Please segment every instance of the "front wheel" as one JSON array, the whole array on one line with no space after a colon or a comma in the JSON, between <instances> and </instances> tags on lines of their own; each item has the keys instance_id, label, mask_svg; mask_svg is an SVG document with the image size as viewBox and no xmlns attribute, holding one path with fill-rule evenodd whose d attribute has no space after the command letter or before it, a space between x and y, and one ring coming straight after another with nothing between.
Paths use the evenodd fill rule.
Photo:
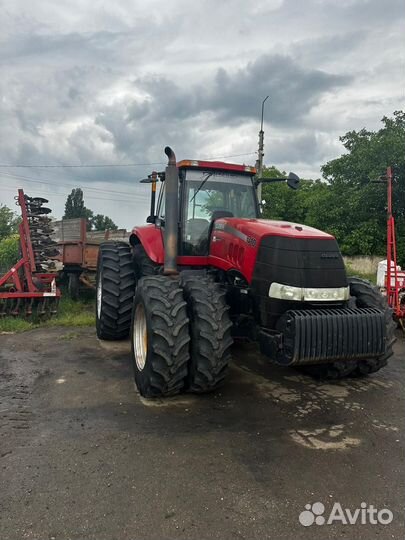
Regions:
<instances>
[{"instance_id":1,"label":"front wheel","mask_svg":"<svg viewBox=\"0 0 405 540\"><path fill-rule=\"evenodd\" d=\"M131 334L132 355L135 381L137 387L141 395L148 398L176 395L184 389L189 358L189 320L187 316L186 303L178 281L165 276L146 276L139 280L134 300Z\"/></svg>"}]
</instances>

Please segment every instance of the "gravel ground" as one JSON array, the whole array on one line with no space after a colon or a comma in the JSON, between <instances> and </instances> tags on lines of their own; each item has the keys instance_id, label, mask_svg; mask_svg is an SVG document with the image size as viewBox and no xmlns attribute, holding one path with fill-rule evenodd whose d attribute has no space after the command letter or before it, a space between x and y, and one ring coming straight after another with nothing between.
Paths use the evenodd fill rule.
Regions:
<instances>
[{"instance_id":1,"label":"gravel ground","mask_svg":"<svg viewBox=\"0 0 405 540\"><path fill-rule=\"evenodd\" d=\"M234 538L310 539L341 538L370 540L404 538L404 418L405 342L401 337L396 344L396 355L387 368L367 379L353 379L335 384L320 383L293 370L270 366L253 346L235 346L235 360L226 386L216 394L198 397L187 395L166 400L145 401L135 392L129 360L129 343L100 343L91 329L51 328L0 337L0 540L39 539L69 539L120 540ZM322 502L327 518L335 502L354 511L362 502L393 511L391 524L345 524L340 523L303 526L298 519L306 504Z\"/></svg>"}]
</instances>

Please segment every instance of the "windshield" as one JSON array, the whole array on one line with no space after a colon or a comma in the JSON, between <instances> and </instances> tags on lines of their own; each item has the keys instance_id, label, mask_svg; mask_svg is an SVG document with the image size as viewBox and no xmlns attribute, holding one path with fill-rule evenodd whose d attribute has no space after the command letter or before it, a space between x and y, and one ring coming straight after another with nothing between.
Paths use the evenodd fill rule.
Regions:
<instances>
[{"instance_id":1,"label":"windshield","mask_svg":"<svg viewBox=\"0 0 405 540\"><path fill-rule=\"evenodd\" d=\"M223 172L201 171L189 170L186 175L185 196L185 209L183 221L184 236L183 241L183 254L203 255L208 252L209 230L214 213L220 215L223 211L228 217L249 218L257 217L254 188L250 177L246 175L241 175Z\"/></svg>"}]
</instances>

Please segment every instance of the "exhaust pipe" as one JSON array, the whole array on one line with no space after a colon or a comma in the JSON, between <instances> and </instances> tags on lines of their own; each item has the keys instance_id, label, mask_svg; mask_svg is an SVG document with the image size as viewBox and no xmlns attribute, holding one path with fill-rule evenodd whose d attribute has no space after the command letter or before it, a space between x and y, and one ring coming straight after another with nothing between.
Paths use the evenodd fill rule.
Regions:
<instances>
[{"instance_id":1,"label":"exhaust pipe","mask_svg":"<svg viewBox=\"0 0 405 540\"><path fill-rule=\"evenodd\" d=\"M178 192L179 180L175 154L171 148L167 146L164 151L168 158L168 164L165 171L165 220L164 243L164 275L178 275L177 265L178 243L178 210L179 204L178 200L179 196Z\"/></svg>"}]
</instances>

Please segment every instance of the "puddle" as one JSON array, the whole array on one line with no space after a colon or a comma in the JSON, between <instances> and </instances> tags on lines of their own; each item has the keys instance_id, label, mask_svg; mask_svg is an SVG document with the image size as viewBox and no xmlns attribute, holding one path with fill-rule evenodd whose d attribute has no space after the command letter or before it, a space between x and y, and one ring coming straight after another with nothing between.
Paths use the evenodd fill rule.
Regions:
<instances>
[{"instance_id":1,"label":"puddle","mask_svg":"<svg viewBox=\"0 0 405 540\"><path fill-rule=\"evenodd\" d=\"M313 430L298 430L290 431L290 436L294 442L304 447L316 450L344 450L359 446L362 441L358 438L346 436L345 431L347 427L341 424L332 426L329 428L321 428Z\"/></svg>"}]
</instances>

